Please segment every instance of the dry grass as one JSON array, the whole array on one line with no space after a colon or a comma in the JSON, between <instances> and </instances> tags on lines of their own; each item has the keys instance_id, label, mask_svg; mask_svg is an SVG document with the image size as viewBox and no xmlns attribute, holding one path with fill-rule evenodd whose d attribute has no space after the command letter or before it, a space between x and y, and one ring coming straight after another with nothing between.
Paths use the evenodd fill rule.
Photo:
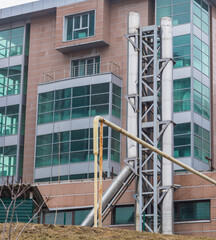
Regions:
<instances>
[{"instance_id":1,"label":"dry grass","mask_svg":"<svg viewBox=\"0 0 216 240\"><path fill-rule=\"evenodd\" d=\"M28 226L19 239L26 240L111 240L109 239L118 240L128 240L132 239L134 240L138 239L153 240L209 240L214 238L198 237L193 237L174 235L165 235L148 233L125 230L106 228L94 228L75 226L59 226L49 225L29 224ZM16 239L16 237L24 225L20 223L17 228L12 235L12 239ZM2 236L3 224L0 224L0 236Z\"/></svg>"}]
</instances>

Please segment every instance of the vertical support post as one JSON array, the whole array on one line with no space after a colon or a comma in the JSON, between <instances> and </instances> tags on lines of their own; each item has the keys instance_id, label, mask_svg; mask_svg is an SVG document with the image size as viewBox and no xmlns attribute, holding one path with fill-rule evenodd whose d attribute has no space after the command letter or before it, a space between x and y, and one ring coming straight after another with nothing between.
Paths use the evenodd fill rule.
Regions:
<instances>
[{"instance_id":1,"label":"vertical support post","mask_svg":"<svg viewBox=\"0 0 216 240\"><path fill-rule=\"evenodd\" d=\"M128 88L127 92L129 96L132 95L137 95L138 93L138 86L137 88L138 80L138 51L134 49L134 48L131 43L129 43L128 48L128 85L127 83ZM127 130L134 135L137 136L138 132L137 129L137 120L138 122L137 116L138 114L134 110L130 104L128 102L127 107ZM140 23L140 18L138 13L134 12L130 12L128 16L128 33L131 34L137 34ZM136 159L138 158L137 143L131 139L127 138L127 157L131 159ZM140 211L138 202L136 202L135 224L137 232L142 230L140 227L139 223ZM131 41L135 41L135 37L131 37ZM136 104L135 101L136 101L134 98L134 104ZM138 180L137 183L139 182Z\"/></svg>"},{"instance_id":2,"label":"vertical support post","mask_svg":"<svg viewBox=\"0 0 216 240\"><path fill-rule=\"evenodd\" d=\"M158 108L157 110L158 102L158 97L156 93L157 93L158 86L156 85L158 84L157 79L157 70L156 72L157 66L157 54L155 54L154 55L154 64L153 62L154 69L153 76L154 74L153 81L153 88L155 95L154 93L154 98L153 102L154 106L154 114L153 118L154 126L153 137L154 147L156 147L157 149L158 139ZM153 228L155 233L159 232L158 231L158 157L157 153L154 152L153 155L153 167L154 165L153 171L155 172L153 172L154 200L153 212L154 214L154 224ZM155 26L153 39L154 39L153 47L155 53L157 52L157 27Z\"/></svg>"},{"instance_id":3,"label":"vertical support post","mask_svg":"<svg viewBox=\"0 0 216 240\"><path fill-rule=\"evenodd\" d=\"M93 149L94 157L94 227L97 227L97 171L98 149L98 119L96 118L94 118L93 125L93 136L94 138L93 143L94 151Z\"/></svg>"},{"instance_id":4,"label":"vertical support post","mask_svg":"<svg viewBox=\"0 0 216 240\"><path fill-rule=\"evenodd\" d=\"M102 181L103 165L103 122L101 122L100 125L100 149L99 166L99 214L98 212L99 218L99 227L102 227Z\"/></svg>"},{"instance_id":5,"label":"vertical support post","mask_svg":"<svg viewBox=\"0 0 216 240\"><path fill-rule=\"evenodd\" d=\"M142 212L143 206L142 187L143 187L142 180L142 147L143 146L139 145L139 154L138 152L139 160L139 170L138 175L139 173L138 179L139 177L138 181L137 186L138 184L139 203L136 203L137 208L139 212L139 215L137 219L136 220L136 225L138 225L139 226L135 228L137 229L137 228L141 230L142 226ZM139 54L139 114L139 120L138 125L139 131L138 136L141 140L142 138L142 129L141 131L142 125L142 110L141 112L142 106L141 98L142 96L142 72L141 74L142 68L142 53L143 51L142 46L143 48L142 41L142 29L140 29L139 38L139 49L140 47Z\"/></svg>"},{"instance_id":6,"label":"vertical support post","mask_svg":"<svg viewBox=\"0 0 216 240\"><path fill-rule=\"evenodd\" d=\"M170 121L170 122L163 134L162 142L162 146L163 152L173 157L173 61L170 60L164 69L162 73L162 120L165 121ZM162 207L162 230L164 234L173 234L173 187L172 189L173 183L173 163L165 158L163 156L162 163L162 185L168 189L166 194L163 200ZM161 41L162 49L161 51L162 55L162 59L168 59L173 57L173 49L172 26L172 22L171 18L165 17L161 19Z\"/></svg>"}]
</instances>

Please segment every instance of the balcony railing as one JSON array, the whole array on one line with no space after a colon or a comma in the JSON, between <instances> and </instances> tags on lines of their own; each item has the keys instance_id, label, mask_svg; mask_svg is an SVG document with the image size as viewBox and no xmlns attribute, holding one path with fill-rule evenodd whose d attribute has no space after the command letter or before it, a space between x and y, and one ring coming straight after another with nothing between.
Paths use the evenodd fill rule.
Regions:
<instances>
[{"instance_id":1,"label":"balcony railing","mask_svg":"<svg viewBox=\"0 0 216 240\"><path fill-rule=\"evenodd\" d=\"M86 64L77 66L73 66L66 68L53 69L53 70L46 72L43 73L43 83L50 82L58 80L73 78L89 76L93 75L97 75L101 73L112 73L120 77L120 67L116 64L112 62L108 62L105 64L98 63L90 64Z\"/></svg>"}]
</instances>

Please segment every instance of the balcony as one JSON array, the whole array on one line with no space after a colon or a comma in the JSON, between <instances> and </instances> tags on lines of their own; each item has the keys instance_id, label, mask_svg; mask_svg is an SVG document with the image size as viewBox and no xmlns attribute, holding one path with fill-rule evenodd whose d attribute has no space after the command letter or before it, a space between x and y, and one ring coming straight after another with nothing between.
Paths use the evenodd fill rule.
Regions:
<instances>
[{"instance_id":1,"label":"balcony","mask_svg":"<svg viewBox=\"0 0 216 240\"><path fill-rule=\"evenodd\" d=\"M46 72L43 73L43 83L53 82L56 81L66 79L76 78L88 76L97 75L107 73L111 73L121 78L120 73L120 67L115 63L110 61L106 63L102 64L99 62L92 63L88 64L81 64L77 66L73 66L66 68L59 68Z\"/></svg>"}]
</instances>

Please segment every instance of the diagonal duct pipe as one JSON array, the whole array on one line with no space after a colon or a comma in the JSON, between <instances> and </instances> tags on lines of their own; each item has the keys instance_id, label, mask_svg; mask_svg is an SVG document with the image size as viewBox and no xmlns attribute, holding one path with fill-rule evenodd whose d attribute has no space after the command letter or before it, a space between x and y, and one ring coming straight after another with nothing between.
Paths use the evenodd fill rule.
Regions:
<instances>
[{"instance_id":1,"label":"diagonal duct pipe","mask_svg":"<svg viewBox=\"0 0 216 240\"><path fill-rule=\"evenodd\" d=\"M118 175L110 186L105 193L102 198L102 211L106 208L108 204L119 190L122 186L126 179L128 178L132 171L129 166L125 166ZM93 208L84 220L81 225L82 226L87 226L92 227L94 223L94 208Z\"/></svg>"}]
</instances>

